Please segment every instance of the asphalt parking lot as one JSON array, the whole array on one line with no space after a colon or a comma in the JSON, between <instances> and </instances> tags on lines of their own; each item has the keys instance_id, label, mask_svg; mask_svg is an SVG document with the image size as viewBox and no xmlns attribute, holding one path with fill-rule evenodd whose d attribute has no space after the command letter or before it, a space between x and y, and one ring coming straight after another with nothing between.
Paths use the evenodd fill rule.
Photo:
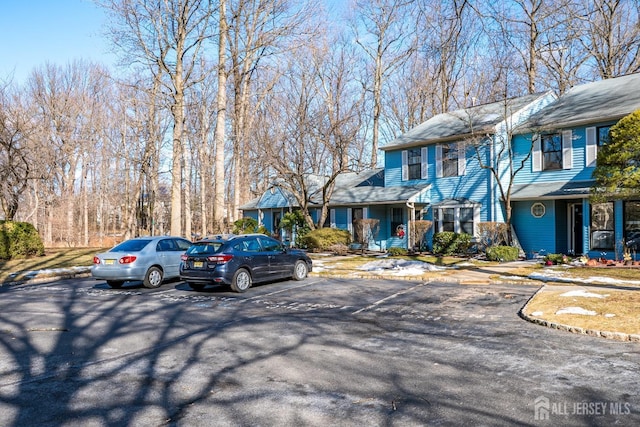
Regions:
<instances>
[{"instance_id":1,"label":"asphalt parking lot","mask_svg":"<svg viewBox=\"0 0 640 427\"><path fill-rule=\"evenodd\" d=\"M142 426L400 425L638 425L640 421L640 345L632 342L620 342L548 329L521 320L517 313L537 288L523 285L475 286L383 280L346 280L311 278L301 282L287 281L254 287L244 294L235 294L222 287L196 293L181 282L168 283L156 290L135 285L116 290L91 279L72 279L43 284L8 287L0 289L0 424L4 426Z\"/></svg>"}]
</instances>

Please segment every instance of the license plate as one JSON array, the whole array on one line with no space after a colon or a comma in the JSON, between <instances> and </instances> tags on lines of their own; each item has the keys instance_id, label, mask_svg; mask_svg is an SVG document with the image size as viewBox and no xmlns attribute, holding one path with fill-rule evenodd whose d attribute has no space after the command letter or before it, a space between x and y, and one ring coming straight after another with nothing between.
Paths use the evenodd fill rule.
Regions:
<instances>
[{"instance_id":1,"label":"license plate","mask_svg":"<svg viewBox=\"0 0 640 427\"><path fill-rule=\"evenodd\" d=\"M193 264L194 268L202 268L204 264L203 263L202 261L195 261Z\"/></svg>"},{"instance_id":2,"label":"license plate","mask_svg":"<svg viewBox=\"0 0 640 427\"><path fill-rule=\"evenodd\" d=\"M115 260L113 259L105 259L104 262L105 265L111 265L115 264Z\"/></svg>"}]
</instances>

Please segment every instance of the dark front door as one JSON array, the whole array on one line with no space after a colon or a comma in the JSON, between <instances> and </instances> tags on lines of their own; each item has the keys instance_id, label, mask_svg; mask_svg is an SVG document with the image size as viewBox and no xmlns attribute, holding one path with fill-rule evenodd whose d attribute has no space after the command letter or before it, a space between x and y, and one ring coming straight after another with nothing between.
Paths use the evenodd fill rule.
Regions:
<instances>
[{"instance_id":1,"label":"dark front door","mask_svg":"<svg viewBox=\"0 0 640 427\"><path fill-rule=\"evenodd\" d=\"M578 255L583 254L583 212L582 203L569 204L569 248L569 252Z\"/></svg>"}]
</instances>

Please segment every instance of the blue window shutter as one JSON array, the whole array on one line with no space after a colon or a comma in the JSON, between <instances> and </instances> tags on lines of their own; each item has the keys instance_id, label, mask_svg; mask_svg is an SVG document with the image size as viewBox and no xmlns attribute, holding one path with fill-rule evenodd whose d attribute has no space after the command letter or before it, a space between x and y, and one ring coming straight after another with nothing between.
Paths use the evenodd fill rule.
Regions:
<instances>
[{"instance_id":1,"label":"blue window shutter","mask_svg":"<svg viewBox=\"0 0 640 427\"><path fill-rule=\"evenodd\" d=\"M536 136L533 143L532 162L532 172L538 172L542 170L542 161L541 144L541 140L540 136Z\"/></svg>"},{"instance_id":2,"label":"blue window shutter","mask_svg":"<svg viewBox=\"0 0 640 427\"><path fill-rule=\"evenodd\" d=\"M401 177L402 181L406 181L409 179L408 164L408 151L403 149L402 154L402 173L401 171L402 176Z\"/></svg>"},{"instance_id":3,"label":"blue window shutter","mask_svg":"<svg viewBox=\"0 0 640 427\"><path fill-rule=\"evenodd\" d=\"M436 164L436 177L439 178L443 177L442 153L442 146L437 144L435 148L436 152L436 160L435 158Z\"/></svg>"},{"instance_id":4,"label":"blue window shutter","mask_svg":"<svg viewBox=\"0 0 640 427\"><path fill-rule=\"evenodd\" d=\"M422 147L421 150L421 179L428 179L428 158L427 147Z\"/></svg>"},{"instance_id":5,"label":"blue window shutter","mask_svg":"<svg viewBox=\"0 0 640 427\"><path fill-rule=\"evenodd\" d=\"M592 167L596 166L597 150L596 127L590 127L586 129L586 148L585 167Z\"/></svg>"},{"instance_id":6,"label":"blue window shutter","mask_svg":"<svg viewBox=\"0 0 640 427\"><path fill-rule=\"evenodd\" d=\"M572 130L567 130L562 132L562 143L563 165L563 169L572 169L572 158L573 160L572 151Z\"/></svg>"}]
</instances>

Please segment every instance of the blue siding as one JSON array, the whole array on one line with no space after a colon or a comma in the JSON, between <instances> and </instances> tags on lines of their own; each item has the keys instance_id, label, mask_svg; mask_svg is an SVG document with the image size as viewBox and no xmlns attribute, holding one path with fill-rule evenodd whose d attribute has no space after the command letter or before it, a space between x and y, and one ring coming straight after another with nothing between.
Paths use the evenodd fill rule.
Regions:
<instances>
[{"instance_id":1,"label":"blue siding","mask_svg":"<svg viewBox=\"0 0 640 427\"><path fill-rule=\"evenodd\" d=\"M546 212L542 218L535 218L531 213L531 207L534 202L525 201L527 202L515 202L513 205L513 216L512 221L516 234L525 253L529 257L534 253L539 253L543 254L556 253L557 248L555 228L556 224L556 210L554 201L545 201Z\"/></svg>"}]
</instances>

